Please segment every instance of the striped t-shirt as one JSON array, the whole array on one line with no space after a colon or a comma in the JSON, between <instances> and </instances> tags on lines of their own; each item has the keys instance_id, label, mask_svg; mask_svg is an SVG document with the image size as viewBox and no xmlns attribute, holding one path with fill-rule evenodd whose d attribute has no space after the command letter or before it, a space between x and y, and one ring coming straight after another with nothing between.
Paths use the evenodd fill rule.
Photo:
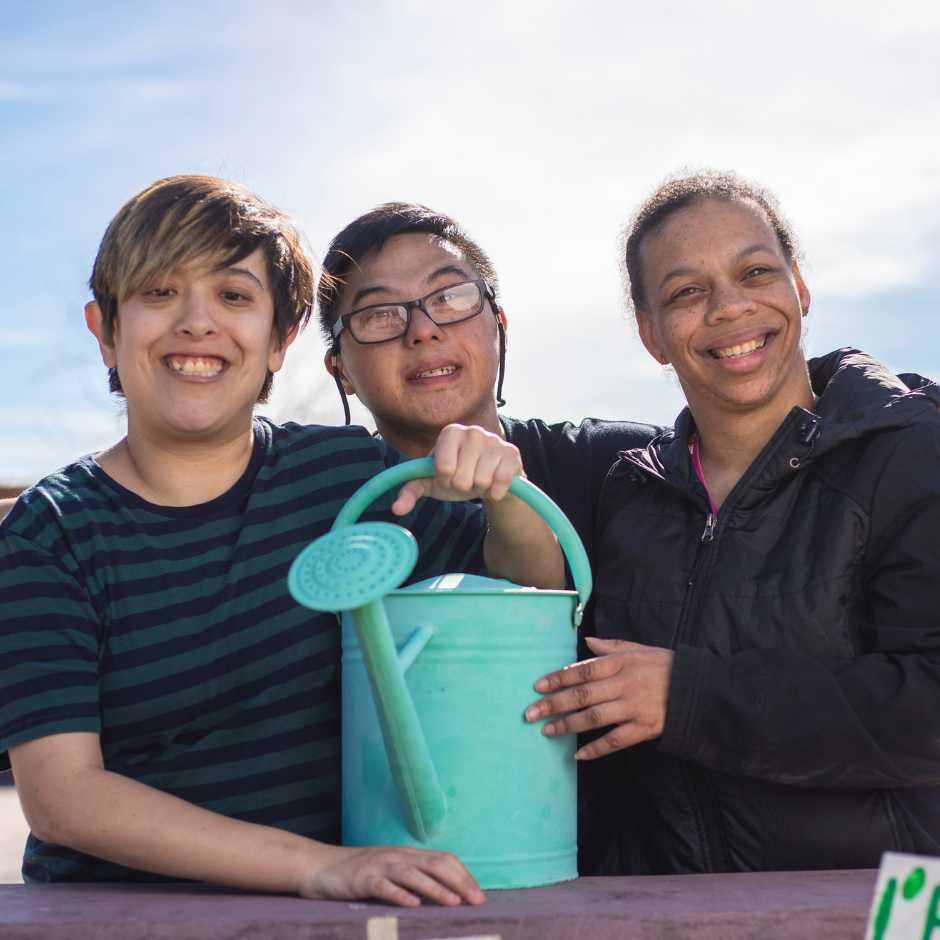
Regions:
<instances>
[{"instance_id":1,"label":"striped t-shirt","mask_svg":"<svg viewBox=\"0 0 940 940\"><path fill-rule=\"evenodd\" d=\"M332 842L340 840L340 650L337 618L300 607L287 592L288 566L304 546L328 530L341 507L360 485L403 458L360 428L281 426L256 418L254 451L244 475L228 492L204 504L179 508L153 505L113 481L89 456L46 478L21 497L0 528L0 757L6 767L7 747L63 732L99 732L106 768L222 814ZM422 549L412 581L451 571L481 571L485 521L478 505L422 500L411 515L398 519L389 512L394 492L376 502L363 519L395 521L413 531ZM26 881L165 880L29 837L23 871Z\"/></svg>"}]
</instances>

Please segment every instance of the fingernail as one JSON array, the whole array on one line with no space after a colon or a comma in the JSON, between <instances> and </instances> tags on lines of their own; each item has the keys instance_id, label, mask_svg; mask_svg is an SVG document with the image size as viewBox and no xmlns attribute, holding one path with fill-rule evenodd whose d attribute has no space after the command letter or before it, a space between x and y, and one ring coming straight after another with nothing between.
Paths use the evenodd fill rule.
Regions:
<instances>
[{"instance_id":1,"label":"fingernail","mask_svg":"<svg viewBox=\"0 0 940 940\"><path fill-rule=\"evenodd\" d=\"M525 719L530 722L536 720L539 716L539 709L537 705L532 705L527 708L525 712Z\"/></svg>"},{"instance_id":2,"label":"fingernail","mask_svg":"<svg viewBox=\"0 0 940 940\"><path fill-rule=\"evenodd\" d=\"M554 723L548 723L542 728L542 733L547 736L554 736L556 732L556 728Z\"/></svg>"},{"instance_id":3,"label":"fingernail","mask_svg":"<svg viewBox=\"0 0 940 940\"><path fill-rule=\"evenodd\" d=\"M535 689L538 691L547 691L548 687L548 683L546 679L541 678L535 682Z\"/></svg>"},{"instance_id":4,"label":"fingernail","mask_svg":"<svg viewBox=\"0 0 940 940\"><path fill-rule=\"evenodd\" d=\"M581 749L576 752L574 756L576 760L580 760L584 759L587 755L585 750Z\"/></svg>"}]
</instances>

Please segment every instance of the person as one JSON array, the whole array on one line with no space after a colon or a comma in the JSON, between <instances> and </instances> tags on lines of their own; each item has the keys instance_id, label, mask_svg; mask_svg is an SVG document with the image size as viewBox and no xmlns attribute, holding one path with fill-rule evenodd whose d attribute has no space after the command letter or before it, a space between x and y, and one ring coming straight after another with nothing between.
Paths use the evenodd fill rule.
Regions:
<instances>
[{"instance_id":1,"label":"person","mask_svg":"<svg viewBox=\"0 0 940 940\"><path fill-rule=\"evenodd\" d=\"M452 422L480 426L519 447L526 476L561 506L589 550L593 543L596 507L603 480L621 450L646 445L662 429L648 424L586 418L578 426L566 421L550 425L538 419L519 420L500 414L506 357L508 323L504 308L498 303L499 280L489 256L452 218L417 204L390 201L357 218L334 237L327 251L318 290L318 310L321 332L328 346L323 362L334 379L349 422L348 395L356 395L373 415L380 438L411 458L427 455L442 427Z\"/></svg>"},{"instance_id":2,"label":"person","mask_svg":"<svg viewBox=\"0 0 940 940\"><path fill-rule=\"evenodd\" d=\"M651 356L674 367L688 402L671 432L619 459L600 499L595 658L542 678L527 714L549 737L602 727L604 734L577 751L579 759L606 761L616 800L609 808L605 862L610 873L671 873L876 867L884 850L940 855L940 555L935 534L940 526L940 388L918 376L895 376L869 354L847 347L806 362L801 327L811 305L791 230L770 194L729 174L704 174L668 181L643 205L625 234L624 264L641 337Z\"/></svg>"},{"instance_id":3,"label":"person","mask_svg":"<svg viewBox=\"0 0 940 940\"><path fill-rule=\"evenodd\" d=\"M313 272L290 221L241 186L208 177L187 176L158 181L128 201L107 228L94 265L86 319L109 369L110 388L127 402L126 438L47 477L21 497L0 527L0 752L7 751L31 832L23 865L26 881L198 880L309 897L374 898L414 906L422 896L447 905L485 900L472 877L452 854L404 848L340 848L339 634L336 617L303 609L287 593L289 563L307 543L327 531L344 502L362 483L403 458L361 428L279 426L252 413L265 398L290 343L307 318L313 296ZM544 522L506 491L521 467L517 449L480 428L444 428L433 451L436 475L379 500L367 519L402 519L422 548L414 579L452 570L482 570L535 586L563 585L561 553Z\"/></svg>"}]
</instances>

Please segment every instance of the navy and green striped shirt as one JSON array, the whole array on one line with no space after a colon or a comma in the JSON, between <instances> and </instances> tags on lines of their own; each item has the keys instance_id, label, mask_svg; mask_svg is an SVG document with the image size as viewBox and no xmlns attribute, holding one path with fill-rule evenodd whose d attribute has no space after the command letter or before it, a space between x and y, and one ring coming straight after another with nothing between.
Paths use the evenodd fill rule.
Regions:
<instances>
[{"instance_id":1,"label":"navy and green striped shirt","mask_svg":"<svg viewBox=\"0 0 940 940\"><path fill-rule=\"evenodd\" d=\"M46 478L21 497L0 527L0 759L11 745L63 732L99 732L106 768L226 815L333 842L340 839L340 651L337 618L300 607L286 591L287 570L300 549L328 530L341 507L361 484L404 458L359 428L281 426L256 418L254 451L244 475L229 491L205 504L178 508L153 505L114 482L89 456ZM388 511L395 494L387 494L363 518L400 522L415 533L422 549L412 581L447 571L481 571L485 521L478 505L422 500L411 515L398 519ZM51 844L29 838L23 876L30 881L163 880Z\"/></svg>"}]
</instances>

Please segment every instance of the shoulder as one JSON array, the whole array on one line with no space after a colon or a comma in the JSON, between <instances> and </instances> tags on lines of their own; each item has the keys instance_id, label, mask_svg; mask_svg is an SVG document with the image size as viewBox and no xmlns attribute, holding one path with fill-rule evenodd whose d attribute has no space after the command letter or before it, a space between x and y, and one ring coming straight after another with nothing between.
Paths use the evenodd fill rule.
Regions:
<instances>
[{"instance_id":1,"label":"shoulder","mask_svg":"<svg viewBox=\"0 0 940 940\"><path fill-rule=\"evenodd\" d=\"M585 418L578 424L567 422L548 424L540 419L521 420L507 417L500 417L508 439L519 447L517 442L534 443L543 447L568 447L589 449L595 447L603 447L627 450L645 446L662 431L662 427L636 422Z\"/></svg>"},{"instance_id":2,"label":"shoulder","mask_svg":"<svg viewBox=\"0 0 940 940\"><path fill-rule=\"evenodd\" d=\"M0 522L0 536L17 536L38 541L49 541L53 534L82 526L81 520L107 503L107 494L103 492L101 482L96 475L94 461L89 455L45 477L22 493L16 500L8 513Z\"/></svg>"},{"instance_id":3,"label":"shoulder","mask_svg":"<svg viewBox=\"0 0 940 940\"><path fill-rule=\"evenodd\" d=\"M352 468L362 464L365 472L375 473L377 464L388 465L398 462L398 454L381 441L372 436L365 427L357 426L336 426L304 425L291 422L276 424L265 418L256 418L256 426L263 438L266 451L265 465L282 470L311 465L323 470L344 466Z\"/></svg>"}]
</instances>

